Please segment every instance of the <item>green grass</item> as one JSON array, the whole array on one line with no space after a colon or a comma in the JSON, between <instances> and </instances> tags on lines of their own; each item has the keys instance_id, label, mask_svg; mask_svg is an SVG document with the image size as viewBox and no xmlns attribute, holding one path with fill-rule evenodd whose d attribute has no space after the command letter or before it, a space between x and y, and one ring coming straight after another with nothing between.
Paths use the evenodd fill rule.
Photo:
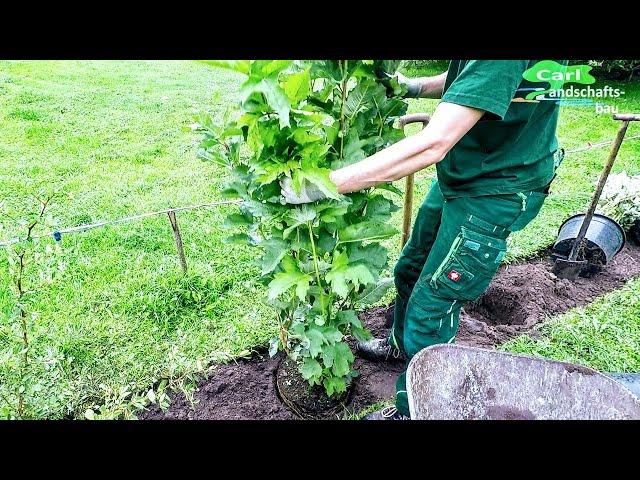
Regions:
<instances>
[{"instance_id":1,"label":"green grass","mask_svg":"<svg viewBox=\"0 0 640 480\"><path fill-rule=\"evenodd\" d=\"M222 221L232 206L178 213L190 274L181 276L168 219L161 216L63 237L66 271L55 283L37 294L35 308L39 315L32 337L32 351L44 386L30 402L34 417L82 416L86 408L94 404L123 402L119 391L142 392L164 377L178 381L205 370L212 361L240 355L267 341L276 331L271 311L259 302L262 292L254 283L258 270L252 266L253 251L247 247L221 243L226 234ZM225 173L214 165L201 162L195 156L198 139L188 128L193 108L204 108L218 118L237 101L241 75L192 62L0 61L0 199L17 219L32 208L31 194L42 188L61 192L52 212L61 228L173 206L217 201ZM567 157L544 210L532 226L513 236L509 260L532 254L551 243L563 218L585 207L608 149L598 149ZM617 125L606 115L596 115L590 109L575 107L562 110L559 130L560 144L568 149L613 138ZM15 304L8 290L7 260L4 251L0 251L0 384L5 384L11 364L6 352L16 339L8 321ZM614 170L640 174L640 141L624 144ZM629 302L617 304L615 299L602 301L618 316L632 319L640 285L632 283ZM627 95L616 103L625 111L640 111L640 84L623 85ZM417 175L415 210L426 193L433 170ZM433 111L436 101L412 100L409 111ZM0 233L2 239L18 233L16 223L2 218L6 230ZM388 241L393 263L399 252L399 237ZM637 342L640 332L627 321L620 325ZM613 363L629 356L613 349L609 352ZM399 228L402 215L399 211L392 220ZM633 124L628 135L640 132Z\"/></svg>"},{"instance_id":2,"label":"green grass","mask_svg":"<svg viewBox=\"0 0 640 480\"><path fill-rule=\"evenodd\" d=\"M610 293L596 300L590 305L572 310L540 325L537 331L539 337L535 339L528 335L523 335L503 345L502 349L514 352L536 355L586 365L598 370L608 372L640 372L640 280L633 280L621 289Z\"/></svg>"},{"instance_id":3,"label":"green grass","mask_svg":"<svg viewBox=\"0 0 640 480\"><path fill-rule=\"evenodd\" d=\"M394 405L394 399L389 399L376 402L368 407L358 411L354 411L347 408L343 414L342 419L345 420L360 420L366 415L382 409L386 407Z\"/></svg>"},{"instance_id":4,"label":"green grass","mask_svg":"<svg viewBox=\"0 0 640 480\"><path fill-rule=\"evenodd\" d=\"M87 406L105 395L101 383L113 391L125 385L133 391L147 388L159 378L195 371L221 355L235 355L262 343L275 332L273 321L256 299L253 282L257 271L251 266L252 254L248 249L221 243L226 231L221 223L232 206L178 213L190 271L188 278L181 278L168 218L152 218L63 237L67 270L56 283L39 294L35 308L41 315L34 337L34 353L43 358L50 354L49 368L58 376L51 395L60 399L36 407L34 415L52 417L83 413ZM62 195L51 211L62 227L110 219L139 212L218 200L222 178L218 169L195 158L196 136L184 129L191 123L191 108L205 106L218 116L236 101L239 76L231 72L214 70L192 62L4 62L0 64L0 117L2 124L0 139L0 197L16 218L33 207L29 195L42 188L58 190ZM5 328L13 304L7 288L5 252L0 253L0 320ZM10 220L2 237L12 237L17 231ZM42 376L53 375L43 367Z\"/></svg>"}]
</instances>

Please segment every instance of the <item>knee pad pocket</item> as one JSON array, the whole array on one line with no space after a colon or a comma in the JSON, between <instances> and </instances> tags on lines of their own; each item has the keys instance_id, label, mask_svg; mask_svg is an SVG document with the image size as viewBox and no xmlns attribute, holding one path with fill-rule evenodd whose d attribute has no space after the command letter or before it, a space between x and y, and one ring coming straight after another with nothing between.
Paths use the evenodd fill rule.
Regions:
<instances>
[{"instance_id":1,"label":"knee pad pocket","mask_svg":"<svg viewBox=\"0 0 640 480\"><path fill-rule=\"evenodd\" d=\"M411 357L421 349L430 345L449 342L457 330L460 305L457 300L451 301L439 298L432 300L429 306L424 306L413 297L407 309L407 320L403 340L405 352Z\"/></svg>"}]
</instances>

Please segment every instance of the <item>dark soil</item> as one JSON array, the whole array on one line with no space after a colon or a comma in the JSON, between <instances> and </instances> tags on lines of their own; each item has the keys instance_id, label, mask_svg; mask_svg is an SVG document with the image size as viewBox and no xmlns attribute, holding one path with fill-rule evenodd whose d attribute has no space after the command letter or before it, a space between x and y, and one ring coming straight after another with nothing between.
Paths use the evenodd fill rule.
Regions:
<instances>
[{"instance_id":1,"label":"dark soil","mask_svg":"<svg viewBox=\"0 0 640 480\"><path fill-rule=\"evenodd\" d=\"M589 240L585 239L582 248L580 248L576 259L578 261L584 261L588 262L581 269L579 276L585 278L589 278L601 272L604 268L607 262L606 254L597 244ZM554 255L565 260L567 259L575 243L574 239L560 241L554 248Z\"/></svg>"},{"instance_id":2,"label":"dark soil","mask_svg":"<svg viewBox=\"0 0 640 480\"><path fill-rule=\"evenodd\" d=\"M280 363L276 371L276 385L279 397L284 403L300 417L306 419L318 419L331 417L344 410L349 398L353 386L353 382L348 383L347 390L341 395L329 397L321 385L314 385L312 388L299 372L297 363L289 358L284 358Z\"/></svg>"},{"instance_id":3,"label":"dark soil","mask_svg":"<svg viewBox=\"0 0 640 480\"><path fill-rule=\"evenodd\" d=\"M614 257L602 272L591 278L579 278L574 282L556 277L552 272L552 263L546 258L505 266L494 279L485 294L476 301L467 305L461 320L461 326L457 341L462 344L478 346L492 346L502 343L512 337L529 330L537 323L542 321L548 316L557 315L577 306L588 304L597 297L620 287L629 279L640 275L640 248L635 245L627 245L618 255Z\"/></svg>"},{"instance_id":4,"label":"dark soil","mask_svg":"<svg viewBox=\"0 0 640 480\"><path fill-rule=\"evenodd\" d=\"M156 405L138 416L142 419L218 419L222 420L241 419L272 420L279 419L298 419L296 415L283 404L278 395L275 383L277 367L282 359L281 354L271 359L266 354L260 354L249 360L240 359L235 363L218 366L210 377L201 382L195 394L195 409L182 394L174 395L168 410L163 413ZM395 393L395 383L398 376L404 369L403 362L381 363L374 363L356 357L354 368L359 372L349 397L348 411L356 412L381 400L392 398ZM380 307L368 310L361 315L362 320L375 337L382 337L388 334L388 329L384 328L386 308ZM341 418L344 414L340 411L327 418Z\"/></svg>"},{"instance_id":5,"label":"dark soil","mask_svg":"<svg viewBox=\"0 0 640 480\"><path fill-rule=\"evenodd\" d=\"M597 297L618 288L628 280L640 275L640 246L629 244L597 275L590 279L580 278L574 282L559 279L552 274L552 263L547 257L502 267L483 296L475 302L468 304L462 313L456 342L464 345L492 348L526 331L534 337L537 331L530 329L545 318L591 302ZM296 419L296 415L284 406L278 397L275 386L275 372L282 357L269 358L262 354L252 359L218 366L211 376L200 384L195 394L196 403L194 409L182 394L175 394L166 413L154 407L138 416L144 419ZM350 396L348 411L356 412L379 401L393 398L396 378L404 368L403 363L374 363L358 358L353 365L359 373ZM381 338L389 334L385 325L390 309L379 307L364 312L360 317L375 337ZM336 412L333 418L342 416Z\"/></svg>"}]
</instances>

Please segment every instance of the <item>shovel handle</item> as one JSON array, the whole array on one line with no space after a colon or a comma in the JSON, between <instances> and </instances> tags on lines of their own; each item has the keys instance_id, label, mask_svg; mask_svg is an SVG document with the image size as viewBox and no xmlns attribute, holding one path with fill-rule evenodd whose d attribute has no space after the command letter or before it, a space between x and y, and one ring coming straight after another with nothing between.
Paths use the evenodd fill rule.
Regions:
<instances>
[{"instance_id":1,"label":"shovel handle","mask_svg":"<svg viewBox=\"0 0 640 480\"><path fill-rule=\"evenodd\" d=\"M411 174L406 177L405 186L405 193L403 211L403 227L401 243L401 249L406 244L409 238L411 230L411 228L414 183L414 174ZM399 127L403 129L407 125L413 123L423 123L423 128L426 127L430 119L429 115L425 113L416 113L414 114L408 114L401 117L398 120Z\"/></svg>"},{"instance_id":2,"label":"shovel handle","mask_svg":"<svg viewBox=\"0 0 640 480\"><path fill-rule=\"evenodd\" d=\"M568 261L575 261L582 246L583 241L596 209L597 205L606 182L624 138L630 121L640 120L640 115L629 114L613 115L614 120L620 120L622 123L618 131L609 156L607 161L598 181L595 192L590 205L568 257Z\"/></svg>"},{"instance_id":3,"label":"shovel handle","mask_svg":"<svg viewBox=\"0 0 640 480\"><path fill-rule=\"evenodd\" d=\"M430 116L425 113L415 113L413 114L409 114L402 116L398 119L398 123L400 128L404 128L407 124L416 123L422 123L424 129L430 120Z\"/></svg>"},{"instance_id":4,"label":"shovel handle","mask_svg":"<svg viewBox=\"0 0 640 480\"><path fill-rule=\"evenodd\" d=\"M640 121L640 114L615 114L613 117L614 120L625 121L627 122L632 121Z\"/></svg>"}]
</instances>

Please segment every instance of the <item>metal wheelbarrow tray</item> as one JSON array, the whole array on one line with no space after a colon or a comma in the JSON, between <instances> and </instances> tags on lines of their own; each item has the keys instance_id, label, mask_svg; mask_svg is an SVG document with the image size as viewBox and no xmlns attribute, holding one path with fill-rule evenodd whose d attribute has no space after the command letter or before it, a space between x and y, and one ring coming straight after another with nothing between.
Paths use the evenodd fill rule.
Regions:
<instances>
[{"instance_id":1,"label":"metal wheelbarrow tray","mask_svg":"<svg viewBox=\"0 0 640 480\"><path fill-rule=\"evenodd\" d=\"M423 349L412 358L407 371L407 387L411 419L485 419L489 420L544 419L640 419L640 399L622 384L606 375L586 367L563 362L492 350L443 343Z\"/></svg>"}]
</instances>

